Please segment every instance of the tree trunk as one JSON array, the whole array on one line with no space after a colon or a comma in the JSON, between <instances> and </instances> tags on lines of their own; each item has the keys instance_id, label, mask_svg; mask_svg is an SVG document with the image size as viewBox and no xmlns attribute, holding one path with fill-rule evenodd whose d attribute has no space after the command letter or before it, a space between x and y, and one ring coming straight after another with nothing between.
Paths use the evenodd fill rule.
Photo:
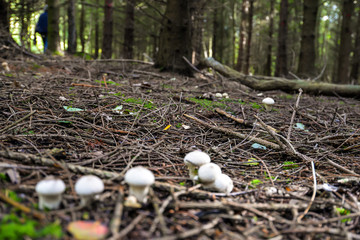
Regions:
<instances>
[{"instance_id":1,"label":"tree trunk","mask_svg":"<svg viewBox=\"0 0 360 240\"><path fill-rule=\"evenodd\" d=\"M0 0L0 37L2 38L4 35L9 34L9 6L6 0Z\"/></svg>"},{"instance_id":2,"label":"tree trunk","mask_svg":"<svg viewBox=\"0 0 360 240\"><path fill-rule=\"evenodd\" d=\"M125 27L124 34L124 39L123 54L125 59L132 59L133 57L134 34L134 12L135 8L136 0L127 0L126 7Z\"/></svg>"},{"instance_id":3,"label":"tree trunk","mask_svg":"<svg viewBox=\"0 0 360 240\"><path fill-rule=\"evenodd\" d=\"M102 50L102 59L110 59L112 55L112 48L113 28L113 0L105 0L104 14L105 18L104 20Z\"/></svg>"},{"instance_id":4,"label":"tree trunk","mask_svg":"<svg viewBox=\"0 0 360 240\"><path fill-rule=\"evenodd\" d=\"M247 33L246 50L246 54L245 63L243 71L245 74L249 74L250 60L251 41L252 35L252 31L253 13L253 8L254 0L250 0L249 2L250 6L249 7L248 22Z\"/></svg>"},{"instance_id":5,"label":"tree trunk","mask_svg":"<svg viewBox=\"0 0 360 240\"><path fill-rule=\"evenodd\" d=\"M315 61L316 57L315 52L315 40L316 32L317 16L319 5L319 0L304 0L303 7L303 21L301 37L301 43L300 56L298 70L298 75L305 78L312 77L316 76Z\"/></svg>"},{"instance_id":6,"label":"tree trunk","mask_svg":"<svg viewBox=\"0 0 360 240\"><path fill-rule=\"evenodd\" d=\"M343 0L342 19L340 42L338 66L338 72L336 82L339 83L349 83L349 75L350 57L350 53L352 48L351 37L351 19L353 14L354 6L354 0Z\"/></svg>"},{"instance_id":7,"label":"tree trunk","mask_svg":"<svg viewBox=\"0 0 360 240\"><path fill-rule=\"evenodd\" d=\"M205 7L207 0L192 0L194 1L190 1L189 8L189 12L190 16L189 20L191 21L190 38L191 36L191 62L193 65L197 65L202 58L203 52L202 44L203 30L204 15Z\"/></svg>"},{"instance_id":8,"label":"tree trunk","mask_svg":"<svg viewBox=\"0 0 360 240\"><path fill-rule=\"evenodd\" d=\"M85 51L85 5L83 1L81 4L80 21L80 27L79 32L81 48L81 52L84 53Z\"/></svg>"},{"instance_id":9,"label":"tree trunk","mask_svg":"<svg viewBox=\"0 0 360 240\"><path fill-rule=\"evenodd\" d=\"M356 28L356 33L355 46L353 51L353 55L352 62L350 78L351 82L358 83L360 83L358 80L359 80L359 73L360 55L360 13L358 10L358 16ZM359 1L358 7L360 7L360 3Z\"/></svg>"},{"instance_id":10,"label":"tree trunk","mask_svg":"<svg viewBox=\"0 0 360 240\"><path fill-rule=\"evenodd\" d=\"M25 45L24 41L26 37L25 37L27 33L27 26L25 18L25 11L26 13L25 5L25 1L23 0L21 0L20 3L19 15L21 28L20 29L20 40L21 46L25 46Z\"/></svg>"},{"instance_id":11,"label":"tree trunk","mask_svg":"<svg viewBox=\"0 0 360 240\"><path fill-rule=\"evenodd\" d=\"M94 58L97 59L99 56L99 17L98 8L96 8L95 13L95 54ZM96 6L99 6L99 0L96 0Z\"/></svg>"},{"instance_id":12,"label":"tree trunk","mask_svg":"<svg viewBox=\"0 0 360 240\"><path fill-rule=\"evenodd\" d=\"M264 73L267 76L271 76L272 74L272 68L271 70L272 62L272 44L273 40L274 24L274 6L275 0L270 0L270 4L269 21L268 41L267 46L267 58L265 66Z\"/></svg>"},{"instance_id":13,"label":"tree trunk","mask_svg":"<svg viewBox=\"0 0 360 240\"><path fill-rule=\"evenodd\" d=\"M287 42L288 14L288 0L281 0L280 11L279 31L278 32L278 46L276 63L275 76L287 76L288 74L287 59Z\"/></svg>"},{"instance_id":14,"label":"tree trunk","mask_svg":"<svg viewBox=\"0 0 360 240\"><path fill-rule=\"evenodd\" d=\"M241 16L240 31L239 29L240 34L239 43L238 57L236 67L235 65L235 69L241 72L242 70L245 59L244 52L245 47L247 40L246 41L247 35L246 37L247 24L249 8L250 5L249 0L243 0L242 5Z\"/></svg>"},{"instance_id":15,"label":"tree trunk","mask_svg":"<svg viewBox=\"0 0 360 240\"><path fill-rule=\"evenodd\" d=\"M204 0L168 0L163 21L163 26L160 33L159 47L159 51L156 58L155 66L161 68L164 70L177 71L186 74L190 74L191 72L182 57L185 57L191 61L193 52L196 48L194 42L197 42L195 35L199 33L196 29L192 28L194 21L194 13L198 12L197 8L202 7L205 2ZM196 28L201 28L196 24L195 24ZM200 57L199 55L194 57Z\"/></svg>"},{"instance_id":16,"label":"tree trunk","mask_svg":"<svg viewBox=\"0 0 360 240\"><path fill-rule=\"evenodd\" d=\"M218 53L217 51L218 39L217 35L219 27L218 18L217 19L218 12L218 8L217 1L215 0L212 2L214 3L213 20L213 29L212 46L212 56L218 59L219 59L217 55Z\"/></svg>"},{"instance_id":17,"label":"tree trunk","mask_svg":"<svg viewBox=\"0 0 360 240\"><path fill-rule=\"evenodd\" d=\"M315 82L304 80L290 80L283 78L275 77L257 76L253 76L245 75L241 73L236 71L225 65L223 65L212 58L207 58L202 63L203 66L210 67L219 72L224 76L229 78L255 90L263 91L280 90L291 93L296 93L301 88L304 92L304 93L316 95L340 96L349 97L360 98L360 85L346 85L332 84L320 82Z\"/></svg>"},{"instance_id":18,"label":"tree trunk","mask_svg":"<svg viewBox=\"0 0 360 240\"><path fill-rule=\"evenodd\" d=\"M75 12L75 0L69 0L68 7L68 52L75 55L77 47L76 34Z\"/></svg>"},{"instance_id":19,"label":"tree trunk","mask_svg":"<svg viewBox=\"0 0 360 240\"><path fill-rule=\"evenodd\" d=\"M60 46L59 25L59 8L60 8L59 4L59 0L47 0L48 2L48 50L51 52L59 52L61 51Z\"/></svg>"}]
</instances>

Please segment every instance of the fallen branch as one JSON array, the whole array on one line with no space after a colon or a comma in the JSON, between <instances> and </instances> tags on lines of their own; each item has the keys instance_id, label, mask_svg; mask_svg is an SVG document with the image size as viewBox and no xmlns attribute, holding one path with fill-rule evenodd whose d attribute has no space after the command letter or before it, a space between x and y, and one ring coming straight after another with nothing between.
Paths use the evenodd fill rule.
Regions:
<instances>
[{"instance_id":1,"label":"fallen branch","mask_svg":"<svg viewBox=\"0 0 360 240\"><path fill-rule=\"evenodd\" d=\"M184 114L184 116L195 121L200 124L205 126L209 128L217 131L222 132L229 135L235 136L241 139L243 139L248 138L249 140L260 144L275 150L280 150L280 146L277 144L258 138L249 136L249 137L244 134L238 133L226 128L222 127L215 126L205 122L195 117L190 115Z\"/></svg>"},{"instance_id":2,"label":"fallen branch","mask_svg":"<svg viewBox=\"0 0 360 240\"><path fill-rule=\"evenodd\" d=\"M15 201L7 196L1 192L0 193L0 199L1 199L11 205L25 213L29 214L33 214L32 215L40 220L44 220L45 219L45 215L35 210L29 208L20 203Z\"/></svg>"},{"instance_id":3,"label":"fallen branch","mask_svg":"<svg viewBox=\"0 0 360 240\"><path fill-rule=\"evenodd\" d=\"M202 65L212 68L219 72L223 75L246 86L256 90L262 91L279 90L292 93L297 91L301 88L306 94L334 96L338 96L360 98L360 85L352 85L334 84L322 82L315 82L303 80L291 79L293 80L278 77L256 76L245 75L225 65L223 65L212 58L208 58L202 61Z\"/></svg>"}]
</instances>

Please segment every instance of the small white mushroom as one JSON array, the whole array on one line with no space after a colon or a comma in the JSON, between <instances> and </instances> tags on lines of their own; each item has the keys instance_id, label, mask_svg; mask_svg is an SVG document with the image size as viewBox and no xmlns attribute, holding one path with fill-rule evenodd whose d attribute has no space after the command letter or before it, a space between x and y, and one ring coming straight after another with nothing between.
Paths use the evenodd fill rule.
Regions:
<instances>
[{"instance_id":1,"label":"small white mushroom","mask_svg":"<svg viewBox=\"0 0 360 240\"><path fill-rule=\"evenodd\" d=\"M220 192L228 194L232 191L233 187L233 182L230 177L225 174L221 174L217 176L213 184L212 185L213 189L217 191L218 192Z\"/></svg>"},{"instance_id":2,"label":"small white mushroom","mask_svg":"<svg viewBox=\"0 0 360 240\"><path fill-rule=\"evenodd\" d=\"M55 179L53 176L46 178L37 183L35 190L39 196L39 209L43 210L44 208L53 209L58 209L60 205L62 197L62 194L65 190L65 186L64 182L60 179Z\"/></svg>"},{"instance_id":3,"label":"small white mushroom","mask_svg":"<svg viewBox=\"0 0 360 240\"><path fill-rule=\"evenodd\" d=\"M197 175L197 171L199 167L211 161L209 155L201 151L197 150L187 154L184 158L184 161L186 165L189 169L189 175L192 180L195 180Z\"/></svg>"},{"instance_id":4,"label":"small white mushroom","mask_svg":"<svg viewBox=\"0 0 360 240\"><path fill-rule=\"evenodd\" d=\"M129 185L129 195L131 196L135 196L139 203L146 203L147 201L147 197L150 187L154 182L155 178L152 172L149 170L141 166L137 166L127 171L124 178L125 178L125 182Z\"/></svg>"},{"instance_id":5,"label":"small white mushroom","mask_svg":"<svg viewBox=\"0 0 360 240\"><path fill-rule=\"evenodd\" d=\"M227 94L226 92L222 94L222 97L228 99L229 97L228 92Z\"/></svg>"},{"instance_id":6,"label":"small white mushroom","mask_svg":"<svg viewBox=\"0 0 360 240\"><path fill-rule=\"evenodd\" d=\"M7 62L2 62L2 66L5 71L6 72L10 72L10 69Z\"/></svg>"},{"instance_id":7,"label":"small white mushroom","mask_svg":"<svg viewBox=\"0 0 360 240\"><path fill-rule=\"evenodd\" d=\"M264 98L262 101L262 103L263 103L266 110L266 111L270 111L272 108L272 104L273 106L275 102L274 99L267 97L268 98Z\"/></svg>"},{"instance_id":8,"label":"small white mushroom","mask_svg":"<svg viewBox=\"0 0 360 240\"><path fill-rule=\"evenodd\" d=\"M87 175L80 177L77 181L75 185L75 192L79 195L81 200L80 205L81 206L86 206L90 204L94 196L101 193L104 189L104 185L102 180L98 177L93 175Z\"/></svg>"},{"instance_id":9,"label":"small white mushroom","mask_svg":"<svg viewBox=\"0 0 360 240\"><path fill-rule=\"evenodd\" d=\"M220 98L224 97L223 96L222 93L217 93L216 92L215 97Z\"/></svg>"},{"instance_id":10,"label":"small white mushroom","mask_svg":"<svg viewBox=\"0 0 360 240\"><path fill-rule=\"evenodd\" d=\"M213 184L215 180L218 175L221 175L221 171L220 167L216 164L212 163L208 163L203 165L199 168L198 173L199 181L203 184L204 188L211 189Z\"/></svg>"}]
</instances>

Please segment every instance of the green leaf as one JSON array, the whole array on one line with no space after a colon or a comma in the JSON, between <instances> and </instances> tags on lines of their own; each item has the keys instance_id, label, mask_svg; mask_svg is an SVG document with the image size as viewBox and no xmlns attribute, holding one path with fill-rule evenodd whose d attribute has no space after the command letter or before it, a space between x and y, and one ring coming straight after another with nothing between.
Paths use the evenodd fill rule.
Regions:
<instances>
[{"instance_id":1,"label":"green leaf","mask_svg":"<svg viewBox=\"0 0 360 240\"><path fill-rule=\"evenodd\" d=\"M264 146L260 144L256 143L255 143L251 145L252 148L257 149L261 149L266 150L267 149L266 146Z\"/></svg>"},{"instance_id":2,"label":"green leaf","mask_svg":"<svg viewBox=\"0 0 360 240\"><path fill-rule=\"evenodd\" d=\"M251 181L250 184L255 187L258 185L262 184L263 182L262 181L258 179L255 179Z\"/></svg>"},{"instance_id":3,"label":"green leaf","mask_svg":"<svg viewBox=\"0 0 360 240\"><path fill-rule=\"evenodd\" d=\"M251 158L247 160L248 162L244 164L247 165L253 165L254 166L259 165L258 161L256 160L258 159L252 158Z\"/></svg>"},{"instance_id":4,"label":"green leaf","mask_svg":"<svg viewBox=\"0 0 360 240\"><path fill-rule=\"evenodd\" d=\"M291 169L298 168L299 166L299 165L292 161L287 161L282 164L285 166L281 167L286 170Z\"/></svg>"},{"instance_id":5,"label":"green leaf","mask_svg":"<svg viewBox=\"0 0 360 240\"><path fill-rule=\"evenodd\" d=\"M74 112L85 111L83 109L70 107L71 106L63 106L64 109L69 112Z\"/></svg>"}]
</instances>

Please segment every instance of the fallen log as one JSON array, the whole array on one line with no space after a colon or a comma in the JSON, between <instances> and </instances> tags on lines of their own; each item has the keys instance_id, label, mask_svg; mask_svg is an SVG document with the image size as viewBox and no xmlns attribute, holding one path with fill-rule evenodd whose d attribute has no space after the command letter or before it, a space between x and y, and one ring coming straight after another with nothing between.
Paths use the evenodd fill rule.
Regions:
<instances>
[{"instance_id":1,"label":"fallen log","mask_svg":"<svg viewBox=\"0 0 360 240\"><path fill-rule=\"evenodd\" d=\"M264 91L276 90L280 90L291 93L298 92L298 89L302 89L304 93L315 95L338 96L360 98L360 85L354 85L334 84L322 82L316 82L304 80L294 79L288 79L276 77L258 76L252 76L243 74L227 66L220 63L212 58L207 58L202 61L201 65L213 68L213 69L231 80L236 81L242 84L255 90Z\"/></svg>"}]
</instances>

